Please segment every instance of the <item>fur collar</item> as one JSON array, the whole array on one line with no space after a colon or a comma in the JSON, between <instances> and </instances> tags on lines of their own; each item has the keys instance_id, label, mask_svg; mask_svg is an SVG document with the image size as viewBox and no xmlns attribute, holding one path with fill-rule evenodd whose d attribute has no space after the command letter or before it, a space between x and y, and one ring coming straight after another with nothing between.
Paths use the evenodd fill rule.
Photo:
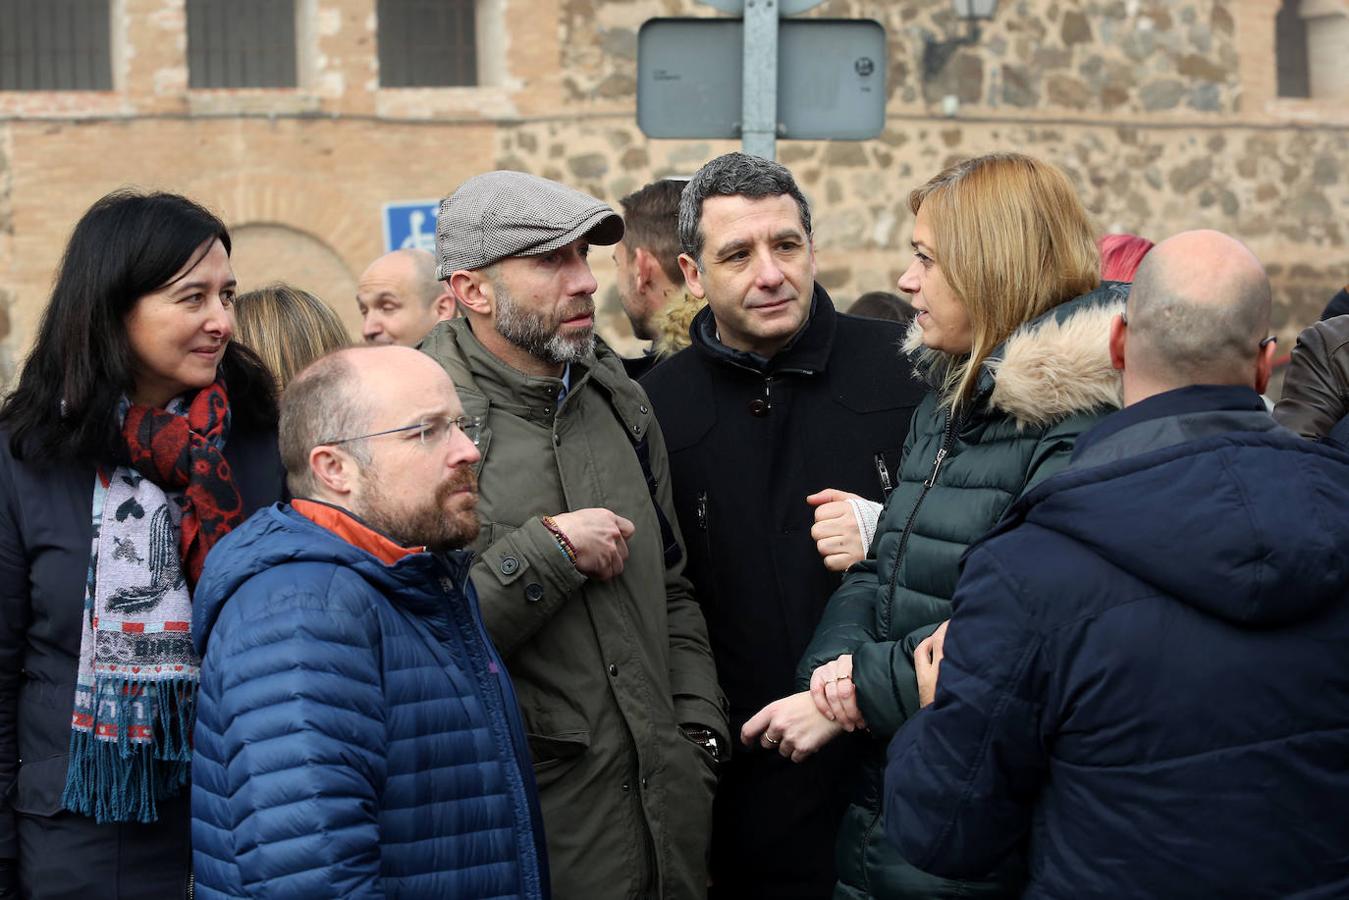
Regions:
<instances>
[{"instance_id":1,"label":"fur collar","mask_svg":"<svg viewBox=\"0 0 1349 900\"><path fill-rule=\"evenodd\" d=\"M1120 373L1111 366L1108 344L1110 321L1123 310L1127 289L1111 284L1065 303L1018 329L986 359L976 389L976 402L1013 417L1019 428L1042 428L1073 415L1104 408L1115 409L1122 405ZM906 333L903 350L912 360L915 376L938 387L949 370L960 362L959 358L922 346L920 325L915 321Z\"/></svg>"}]
</instances>

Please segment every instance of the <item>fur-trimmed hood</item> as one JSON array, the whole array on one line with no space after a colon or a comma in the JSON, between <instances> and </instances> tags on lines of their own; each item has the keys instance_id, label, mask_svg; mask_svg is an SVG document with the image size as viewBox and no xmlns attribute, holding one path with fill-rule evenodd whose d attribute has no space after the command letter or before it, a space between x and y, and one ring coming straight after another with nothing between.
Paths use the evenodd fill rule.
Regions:
<instances>
[{"instance_id":1,"label":"fur-trimmed hood","mask_svg":"<svg viewBox=\"0 0 1349 900\"><path fill-rule=\"evenodd\" d=\"M1021 327L991 353L983 365L973 400L1012 417L1019 428L1043 427L1078 413L1122 406L1120 373L1111 365L1108 342L1111 319L1124 310L1129 285L1107 281L1096 290L1066 302ZM950 369L961 362L960 358L923 346L921 325L915 320L906 334L902 349L912 360L915 376L938 388Z\"/></svg>"}]
</instances>

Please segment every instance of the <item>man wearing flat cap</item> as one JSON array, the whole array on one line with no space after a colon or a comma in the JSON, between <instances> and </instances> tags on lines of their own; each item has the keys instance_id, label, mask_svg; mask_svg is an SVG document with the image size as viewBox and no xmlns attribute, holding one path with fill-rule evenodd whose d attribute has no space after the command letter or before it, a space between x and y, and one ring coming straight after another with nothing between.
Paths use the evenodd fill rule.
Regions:
<instances>
[{"instance_id":1,"label":"man wearing flat cap","mask_svg":"<svg viewBox=\"0 0 1349 900\"><path fill-rule=\"evenodd\" d=\"M727 721L702 615L683 574L684 550L674 518L665 445L645 392L626 376L620 358L594 335L594 279L586 260L590 245L614 245L624 233L622 219L603 202L556 183L523 173L499 171L471 178L440 204L437 231L438 277L448 284L465 316L438 324L420 348L446 367L468 414L485 417L479 468L481 530L471 573L490 635L503 655L520 697L543 810L554 896L562 900L704 897L715 765L728 744Z\"/></svg>"}]
</instances>

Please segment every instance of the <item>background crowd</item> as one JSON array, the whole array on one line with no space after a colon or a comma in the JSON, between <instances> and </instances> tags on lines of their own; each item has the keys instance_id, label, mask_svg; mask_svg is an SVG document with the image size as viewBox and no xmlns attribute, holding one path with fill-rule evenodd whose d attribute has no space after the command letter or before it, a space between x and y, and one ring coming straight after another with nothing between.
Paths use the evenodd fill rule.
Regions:
<instances>
[{"instance_id":1,"label":"background crowd","mask_svg":"<svg viewBox=\"0 0 1349 900\"><path fill-rule=\"evenodd\" d=\"M961 160L911 190L911 256L896 286L840 312L817 278L810 205L786 167L736 152L711 160L688 180L654 182L610 206L558 182L506 170L471 177L440 202L436 253L402 249L371 262L357 289L365 346L353 347L327 303L289 284L236 296L228 230L215 215L180 195L121 191L99 200L73 228L34 347L0 417L0 897L827 897L1338 896L1349 894L1349 829L1336 811L1349 799L1349 670L1344 667L1349 412L1349 317L1329 317L1302 334L1277 408L1264 400L1275 354L1265 270L1237 239L1206 230L1152 240L1096 233L1070 180L1056 167L1014 152ZM595 335L593 248L611 246L624 310L649 353L623 360Z\"/></svg>"}]
</instances>

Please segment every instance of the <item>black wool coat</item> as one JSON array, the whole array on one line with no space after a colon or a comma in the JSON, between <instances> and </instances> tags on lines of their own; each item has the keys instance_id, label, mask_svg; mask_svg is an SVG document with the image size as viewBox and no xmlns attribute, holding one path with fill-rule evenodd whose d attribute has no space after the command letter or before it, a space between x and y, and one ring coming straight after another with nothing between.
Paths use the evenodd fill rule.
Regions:
<instances>
[{"instance_id":1,"label":"black wool coat","mask_svg":"<svg viewBox=\"0 0 1349 900\"><path fill-rule=\"evenodd\" d=\"M155 898L184 895L190 867L188 791L160 803L160 821L150 824L96 824L92 819L62 810L61 797L66 780L72 713L92 538L91 507L96 468L91 464L14 459L7 429L0 429L0 887L17 872L23 896L66 896L65 889L89 898ZM224 451L247 514L283 498L284 479L275 430L251 431L239 428L231 434Z\"/></svg>"},{"instance_id":2,"label":"black wool coat","mask_svg":"<svg viewBox=\"0 0 1349 900\"><path fill-rule=\"evenodd\" d=\"M714 825L712 867L717 886L732 894L741 885L760 896L795 897L827 896L833 884L833 838L855 768L852 741L839 739L802 766L738 744L739 727L765 704L795 692L792 674L840 577L826 570L810 535L815 513L804 498L829 486L881 501L895 480L909 419L926 392L899 351L904 329L899 324L838 314L824 289L816 285L808 324L792 343L769 359L727 348L718 341L711 308L702 309L691 326L693 345L663 362L642 379L667 440L676 511L689 556L686 570L706 617L719 679L730 705L734 755L722 773Z\"/></svg>"}]
</instances>

